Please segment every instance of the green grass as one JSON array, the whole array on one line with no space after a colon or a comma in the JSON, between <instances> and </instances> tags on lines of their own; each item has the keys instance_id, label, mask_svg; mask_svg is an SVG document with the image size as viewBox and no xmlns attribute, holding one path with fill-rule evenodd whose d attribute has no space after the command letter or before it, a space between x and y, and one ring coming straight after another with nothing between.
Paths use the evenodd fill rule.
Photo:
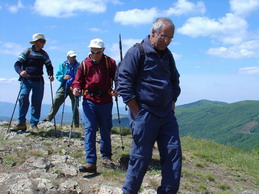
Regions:
<instances>
[{"instance_id":1,"label":"green grass","mask_svg":"<svg viewBox=\"0 0 259 194\"><path fill-rule=\"evenodd\" d=\"M246 151L231 147L222 145L203 139L196 139L189 137L182 137L182 143L183 153L186 151L190 152L196 157L203 159L208 162L213 162L211 163L219 164L228 168L232 172L242 172L250 176L255 178L255 184L259 186L259 166L258 164L259 158L258 154L254 151Z\"/></svg>"},{"instance_id":2,"label":"green grass","mask_svg":"<svg viewBox=\"0 0 259 194\"><path fill-rule=\"evenodd\" d=\"M14 166L19 165L25 162L26 159L25 156L20 156L20 157L15 154L11 154L13 155L8 155L3 157L3 164L8 167L10 167Z\"/></svg>"},{"instance_id":3,"label":"green grass","mask_svg":"<svg viewBox=\"0 0 259 194\"><path fill-rule=\"evenodd\" d=\"M131 130L128 128L120 127L122 128L118 127L113 127L111 131L113 133L111 134L116 134L124 136L129 135L131 135Z\"/></svg>"},{"instance_id":4,"label":"green grass","mask_svg":"<svg viewBox=\"0 0 259 194\"><path fill-rule=\"evenodd\" d=\"M125 176L125 172L118 169L114 169L102 168L102 176L104 179L111 180L115 180L113 181L118 182L122 184L124 181Z\"/></svg>"},{"instance_id":5,"label":"green grass","mask_svg":"<svg viewBox=\"0 0 259 194\"><path fill-rule=\"evenodd\" d=\"M31 151L30 150L29 155L36 157L45 157L46 155L42 153L35 151Z\"/></svg>"}]
</instances>

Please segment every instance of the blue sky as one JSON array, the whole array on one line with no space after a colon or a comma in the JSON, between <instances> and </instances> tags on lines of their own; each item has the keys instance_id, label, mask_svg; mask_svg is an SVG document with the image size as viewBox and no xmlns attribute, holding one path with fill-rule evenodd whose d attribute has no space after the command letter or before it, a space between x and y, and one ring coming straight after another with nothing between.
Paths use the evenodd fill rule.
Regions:
<instances>
[{"instance_id":1,"label":"blue sky","mask_svg":"<svg viewBox=\"0 0 259 194\"><path fill-rule=\"evenodd\" d=\"M92 38L102 38L106 47L105 53L119 62L119 33L122 37L123 55L135 43L140 41L151 32L151 24L155 18L163 16L171 17L176 27L175 38L168 48L173 52L180 75L182 92L178 100L177 105L189 103L202 99L215 100L231 103L243 100L259 100L259 0L200 0L165 0L161 1L155 0L25 0L9 0L0 2L0 64L1 68L0 75L0 86L1 90L0 101L9 102L15 102L19 89L18 75L14 70L13 66L22 50L30 47L29 41L34 33L44 33L47 41L44 49L48 52L55 70L57 70L59 64L64 61L68 50L74 50L78 55L77 59L81 62L87 55L89 51L88 44ZM45 92L43 104L51 104L49 80L45 79ZM59 82L55 80L53 84L53 91L57 89Z\"/></svg>"}]
</instances>

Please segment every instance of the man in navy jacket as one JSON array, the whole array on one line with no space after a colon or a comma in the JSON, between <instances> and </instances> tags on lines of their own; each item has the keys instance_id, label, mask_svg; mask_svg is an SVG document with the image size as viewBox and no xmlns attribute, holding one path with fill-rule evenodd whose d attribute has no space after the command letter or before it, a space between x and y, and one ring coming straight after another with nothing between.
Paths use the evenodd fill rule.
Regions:
<instances>
[{"instance_id":1,"label":"man in navy jacket","mask_svg":"<svg viewBox=\"0 0 259 194\"><path fill-rule=\"evenodd\" d=\"M118 86L117 91L122 96L123 100L128 106L130 110L130 125L132 129L132 144L129 163L125 182L122 189L124 194L134 194L138 192L152 156L152 149L156 140L159 149L161 166L162 177L161 186L158 186L157 193L175 193L179 190L182 159L181 148L177 121L174 115L175 103L180 93L179 80L179 74L176 68L172 54L167 47L173 39L175 27L170 18L158 18L153 22L151 34L146 37L141 43L144 50L145 56L144 61L141 60L141 51L138 46L134 46L129 49L124 58L119 69L118 80Z\"/></svg>"}]
</instances>

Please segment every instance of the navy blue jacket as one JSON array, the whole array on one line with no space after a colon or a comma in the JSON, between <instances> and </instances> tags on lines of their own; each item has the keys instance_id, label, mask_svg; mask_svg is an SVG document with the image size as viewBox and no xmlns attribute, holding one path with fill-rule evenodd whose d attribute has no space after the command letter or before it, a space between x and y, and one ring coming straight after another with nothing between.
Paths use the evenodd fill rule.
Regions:
<instances>
[{"instance_id":1,"label":"navy blue jacket","mask_svg":"<svg viewBox=\"0 0 259 194\"><path fill-rule=\"evenodd\" d=\"M34 46L33 46L30 48L25 50L19 55L18 59L15 64L14 67L17 73L20 74L21 71L26 70L27 75L26 79L34 81L42 81L43 79L42 74L43 76L43 65L45 64L47 70L48 76L53 76L53 67L51 62L47 53L42 49L40 51L36 51L34 50Z\"/></svg>"},{"instance_id":2,"label":"navy blue jacket","mask_svg":"<svg viewBox=\"0 0 259 194\"><path fill-rule=\"evenodd\" d=\"M142 41L141 45L143 46L145 53L145 59L144 64L140 64L140 50L135 46L131 47L127 52L124 58L121 63L119 70L118 77L118 85L117 92L122 96L124 103L128 103L130 100L135 99L140 107L145 109L160 117L167 115L168 113L172 111L172 103L176 101L180 93L179 78L179 74L175 66L175 63L172 55L169 49L164 50L161 58L156 51L152 46L149 39L149 35Z\"/></svg>"}]
</instances>

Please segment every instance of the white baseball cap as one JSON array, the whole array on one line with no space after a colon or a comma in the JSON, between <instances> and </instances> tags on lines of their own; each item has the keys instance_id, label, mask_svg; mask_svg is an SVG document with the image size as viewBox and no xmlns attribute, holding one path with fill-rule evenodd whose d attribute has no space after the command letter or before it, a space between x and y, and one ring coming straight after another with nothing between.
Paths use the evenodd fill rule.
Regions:
<instances>
[{"instance_id":1,"label":"white baseball cap","mask_svg":"<svg viewBox=\"0 0 259 194\"><path fill-rule=\"evenodd\" d=\"M44 36L45 35L41 33L37 33L32 35L32 40L28 43L33 44L37 41L37 40L42 39L46 41L46 40Z\"/></svg>"},{"instance_id":2,"label":"white baseball cap","mask_svg":"<svg viewBox=\"0 0 259 194\"><path fill-rule=\"evenodd\" d=\"M78 55L73 51L71 50L67 52L67 58L69 56L70 57L74 57Z\"/></svg>"},{"instance_id":3,"label":"white baseball cap","mask_svg":"<svg viewBox=\"0 0 259 194\"><path fill-rule=\"evenodd\" d=\"M92 40L91 39L89 46L87 47L92 48L105 48L104 43L101 39L97 38Z\"/></svg>"}]
</instances>

